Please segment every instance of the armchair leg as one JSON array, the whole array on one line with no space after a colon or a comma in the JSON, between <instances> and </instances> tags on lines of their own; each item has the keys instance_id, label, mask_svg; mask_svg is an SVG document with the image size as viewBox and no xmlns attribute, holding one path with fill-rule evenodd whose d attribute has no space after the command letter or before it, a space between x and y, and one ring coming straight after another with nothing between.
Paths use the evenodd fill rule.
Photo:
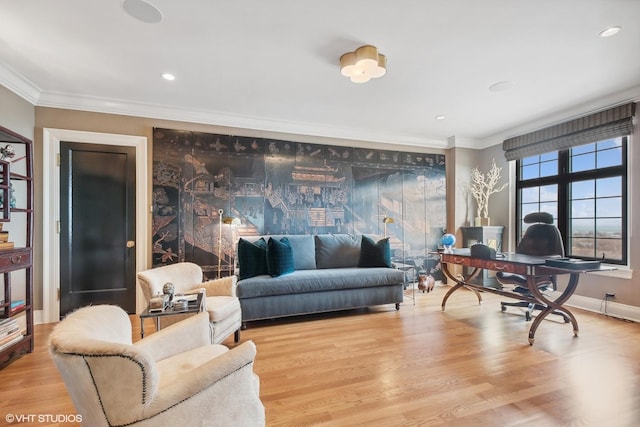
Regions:
<instances>
[{"instance_id":1,"label":"armchair leg","mask_svg":"<svg viewBox=\"0 0 640 427\"><path fill-rule=\"evenodd\" d=\"M240 329L239 329L234 332L234 342L237 343L239 342L240 338Z\"/></svg>"}]
</instances>

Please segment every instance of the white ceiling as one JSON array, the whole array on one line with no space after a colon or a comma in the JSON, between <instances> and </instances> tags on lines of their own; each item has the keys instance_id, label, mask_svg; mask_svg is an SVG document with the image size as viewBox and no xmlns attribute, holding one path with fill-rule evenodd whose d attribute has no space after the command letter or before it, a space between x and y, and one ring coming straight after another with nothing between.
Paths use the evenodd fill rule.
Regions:
<instances>
[{"instance_id":1,"label":"white ceiling","mask_svg":"<svg viewBox=\"0 0 640 427\"><path fill-rule=\"evenodd\" d=\"M0 83L36 105L106 112L264 130L444 148L453 145L480 148L500 142L499 138L629 100L640 100L640 0L315 0L147 0L162 12L162 22L155 24L144 23L125 13L120 0L0 0ZM364 44L373 44L388 58L387 75L363 84L353 84L339 73L339 56ZM488 86L501 81L513 81L511 90L491 93ZM615 25L623 29L614 37L600 38L599 31ZM160 75L165 72L173 73L177 80L168 83Z\"/></svg>"}]
</instances>

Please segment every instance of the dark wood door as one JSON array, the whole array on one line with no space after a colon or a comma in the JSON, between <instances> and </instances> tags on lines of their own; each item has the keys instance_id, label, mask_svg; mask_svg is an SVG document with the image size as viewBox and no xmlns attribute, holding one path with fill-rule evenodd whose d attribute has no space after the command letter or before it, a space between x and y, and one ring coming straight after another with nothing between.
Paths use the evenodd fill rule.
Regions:
<instances>
[{"instance_id":1,"label":"dark wood door","mask_svg":"<svg viewBox=\"0 0 640 427\"><path fill-rule=\"evenodd\" d=\"M61 318L75 309L86 305L107 304L119 305L129 313L135 313L136 304L135 251L135 147L61 142L60 151L60 312Z\"/></svg>"}]
</instances>

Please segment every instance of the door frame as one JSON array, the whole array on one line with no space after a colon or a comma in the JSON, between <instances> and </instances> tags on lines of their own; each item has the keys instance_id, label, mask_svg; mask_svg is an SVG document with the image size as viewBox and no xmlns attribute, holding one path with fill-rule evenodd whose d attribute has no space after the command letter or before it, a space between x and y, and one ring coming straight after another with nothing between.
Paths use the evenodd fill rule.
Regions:
<instances>
[{"instance_id":1,"label":"door frame","mask_svg":"<svg viewBox=\"0 0 640 427\"><path fill-rule=\"evenodd\" d=\"M60 256L59 252L60 238L58 227L60 216L60 186L59 169L60 141L68 142L128 146L135 146L136 162L136 249L135 272L143 270L147 267L149 242L148 233L148 226L150 207L148 200L147 151L147 137L49 128L43 128L43 250L42 259L43 287L42 292L43 302L42 323L58 322L60 313L59 297L60 281ZM136 283L136 313L143 311L143 296Z\"/></svg>"}]
</instances>

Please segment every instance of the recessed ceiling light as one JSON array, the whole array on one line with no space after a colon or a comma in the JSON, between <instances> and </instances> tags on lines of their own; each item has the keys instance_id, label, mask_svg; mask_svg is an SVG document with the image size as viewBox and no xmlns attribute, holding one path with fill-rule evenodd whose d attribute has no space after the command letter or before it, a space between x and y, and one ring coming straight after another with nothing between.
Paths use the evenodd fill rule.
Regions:
<instances>
[{"instance_id":1,"label":"recessed ceiling light","mask_svg":"<svg viewBox=\"0 0 640 427\"><path fill-rule=\"evenodd\" d=\"M153 5L143 0L122 0L122 6L126 13L135 19L145 23L158 23L162 21L162 13Z\"/></svg>"},{"instance_id":2,"label":"recessed ceiling light","mask_svg":"<svg viewBox=\"0 0 640 427\"><path fill-rule=\"evenodd\" d=\"M176 80L175 79L175 76L173 74L169 73L163 73L162 76L165 80L172 81Z\"/></svg>"},{"instance_id":3,"label":"recessed ceiling light","mask_svg":"<svg viewBox=\"0 0 640 427\"><path fill-rule=\"evenodd\" d=\"M621 30L621 26L613 26L603 30L599 33L600 37L606 38L612 36L616 34Z\"/></svg>"},{"instance_id":4,"label":"recessed ceiling light","mask_svg":"<svg viewBox=\"0 0 640 427\"><path fill-rule=\"evenodd\" d=\"M502 81L491 85L489 88L490 93L491 92L500 92L510 90L514 85L515 84L511 81Z\"/></svg>"},{"instance_id":5,"label":"recessed ceiling light","mask_svg":"<svg viewBox=\"0 0 640 427\"><path fill-rule=\"evenodd\" d=\"M433 118L436 120L444 120L445 118L445 116L443 115L438 115Z\"/></svg>"}]
</instances>

